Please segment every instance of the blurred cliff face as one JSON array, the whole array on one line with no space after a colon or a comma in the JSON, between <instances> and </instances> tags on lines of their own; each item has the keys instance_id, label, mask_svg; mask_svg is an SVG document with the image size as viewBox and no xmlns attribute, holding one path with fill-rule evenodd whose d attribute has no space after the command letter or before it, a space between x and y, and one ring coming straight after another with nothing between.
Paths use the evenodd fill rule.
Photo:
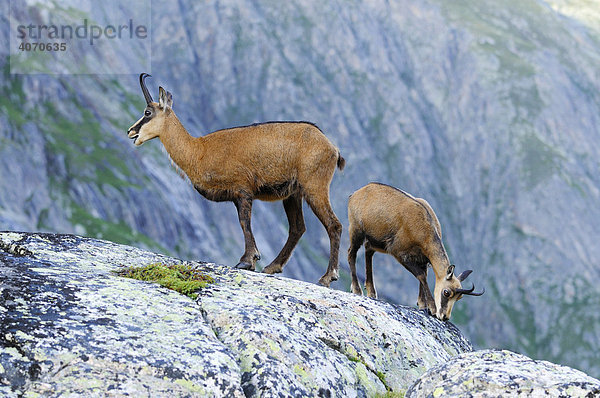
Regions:
<instances>
[{"instance_id":1,"label":"blurred cliff face","mask_svg":"<svg viewBox=\"0 0 600 398\"><path fill-rule=\"evenodd\" d=\"M340 149L348 164L344 172L333 177L332 206L346 226L347 195L371 180L385 182L427 199L438 214L451 261L461 270L472 267L477 285L486 287L486 296L462 300L455 308L453 319L477 345L511 348L530 355L579 368L598 378L600 374L600 315L590 309L600 305L600 287L594 282L600 275L599 230L598 121L600 53L597 12L587 2L533 1L516 2L464 1L457 4L442 1L358 2L270 2L210 1L199 3L183 0L176 3L152 2L151 70L130 70L131 75L11 75L8 62L9 30L0 31L3 94L0 100L0 222L3 229L73 232L156 249L186 257L234 264L244 247L233 205L207 202L171 167L158 142L136 149L126 138L125 130L140 117L145 103L136 79L140 71L153 73L148 83L155 98L159 83L173 93L175 111L192 136L222 128L268 120L306 120L316 123ZM309 211L305 211L307 230L283 274L315 282L326 267L329 245L324 229ZM287 237L287 223L281 204L258 203L253 214L253 226L265 265L276 255ZM374 256L376 285L382 298L412 305L418 296L415 279L387 256ZM97 61L127 69L135 54L102 53L102 46L81 46L81 65ZM127 7L114 11L109 4L98 4L92 10L51 9L65 20L79 20L88 13L128 14ZM29 21L38 9L14 4L9 17ZM346 277L333 286L347 291L351 281ZM9 19L8 5L2 5L2 20ZM358 261L362 272L364 260L361 251ZM341 252L348 246L344 232ZM341 268L348 267L342 253Z\"/></svg>"}]
</instances>

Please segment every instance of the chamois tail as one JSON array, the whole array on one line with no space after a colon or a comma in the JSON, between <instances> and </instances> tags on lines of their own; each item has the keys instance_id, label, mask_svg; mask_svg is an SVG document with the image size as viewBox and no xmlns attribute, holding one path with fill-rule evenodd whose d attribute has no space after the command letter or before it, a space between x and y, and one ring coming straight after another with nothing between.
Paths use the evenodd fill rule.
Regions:
<instances>
[{"instance_id":1,"label":"chamois tail","mask_svg":"<svg viewBox=\"0 0 600 398\"><path fill-rule=\"evenodd\" d=\"M340 171L344 169L346 162L344 158L342 157L340 152L338 150L338 153L337 166Z\"/></svg>"}]
</instances>

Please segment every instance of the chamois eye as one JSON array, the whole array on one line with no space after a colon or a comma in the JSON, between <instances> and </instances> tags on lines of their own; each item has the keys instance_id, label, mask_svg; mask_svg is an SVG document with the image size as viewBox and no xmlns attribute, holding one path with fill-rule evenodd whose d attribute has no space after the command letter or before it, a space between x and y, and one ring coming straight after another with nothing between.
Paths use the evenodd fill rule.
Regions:
<instances>
[{"instance_id":1,"label":"chamois eye","mask_svg":"<svg viewBox=\"0 0 600 398\"><path fill-rule=\"evenodd\" d=\"M151 115L151 111L150 110L146 110L144 113L145 116L149 116Z\"/></svg>"},{"instance_id":2,"label":"chamois eye","mask_svg":"<svg viewBox=\"0 0 600 398\"><path fill-rule=\"evenodd\" d=\"M443 295L448 298L448 296L449 298L451 294L450 290L446 289L443 290Z\"/></svg>"}]
</instances>

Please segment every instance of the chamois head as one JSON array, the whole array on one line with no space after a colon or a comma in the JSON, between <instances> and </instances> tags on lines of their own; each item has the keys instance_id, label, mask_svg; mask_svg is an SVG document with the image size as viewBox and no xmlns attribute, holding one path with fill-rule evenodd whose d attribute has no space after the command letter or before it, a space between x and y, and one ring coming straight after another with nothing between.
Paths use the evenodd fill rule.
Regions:
<instances>
[{"instance_id":1,"label":"chamois head","mask_svg":"<svg viewBox=\"0 0 600 398\"><path fill-rule=\"evenodd\" d=\"M477 293L474 292L474 285L469 289L463 289L460 282L464 281L472 272L472 270L466 270L456 277L454 274L455 265L450 265L447 269L445 277L440 281L436 281L434 295L437 313L435 314L438 319L446 321L450 318L453 306L457 300L461 299L464 295L481 296L485 291Z\"/></svg>"},{"instance_id":2,"label":"chamois head","mask_svg":"<svg viewBox=\"0 0 600 398\"><path fill-rule=\"evenodd\" d=\"M128 137L134 140L135 146L140 146L145 142L154 138L159 137L164 128L166 119L172 112L172 106L173 102L171 93L166 91L161 87L159 87L159 103L154 102L145 84L145 78L151 76L145 72L140 75L140 85L147 104L142 117L128 129Z\"/></svg>"}]
</instances>

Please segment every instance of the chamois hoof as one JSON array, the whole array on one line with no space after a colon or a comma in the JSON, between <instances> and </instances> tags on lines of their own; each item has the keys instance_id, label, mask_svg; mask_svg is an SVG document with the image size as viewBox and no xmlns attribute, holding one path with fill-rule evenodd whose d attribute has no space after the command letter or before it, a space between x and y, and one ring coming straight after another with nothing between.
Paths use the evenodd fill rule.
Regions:
<instances>
[{"instance_id":1,"label":"chamois hoof","mask_svg":"<svg viewBox=\"0 0 600 398\"><path fill-rule=\"evenodd\" d=\"M325 275L319 279L319 284L320 284L325 287L330 287L331 282L337 280L337 277L333 277L329 276L327 274Z\"/></svg>"},{"instance_id":2,"label":"chamois hoof","mask_svg":"<svg viewBox=\"0 0 600 398\"><path fill-rule=\"evenodd\" d=\"M434 316L435 318L435 311L432 312L429 308L419 308L418 311L422 312L427 315Z\"/></svg>"},{"instance_id":3,"label":"chamois hoof","mask_svg":"<svg viewBox=\"0 0 600 398\"><path fill-rule=\"evenodd\" d=\"M322 278L320 278L318 283L322 286L327 287L331 287L329 286L331 282L332 281L327 281L326 279Z\"/></svg>"},{"instance_id":4,"label":"chamois hoof","mask_svg":"<svg viewBox=\"0 0 600 398\"><path fill-rule=\"evenodd\" d=\"M352 293L359 295L362 295L363 293L361 288L360 285L356 286L353 284L352 283L351 288Z\"/></svg>"},{"instance_id":5,"label":"chamois hoof","mask_svg":"<svg viewBox=\"0 0 600 398\"><path fill-rule=\"evenodd\" d=\"M282 266L279 264L271 264L264 268L262 272L268 274L282 273Z\"/></svg>"},{"instance_id":6,"label":"chamois hoof","mask_svg":"<svg viewBox=\"0 0 600 398\"><path fill-rule=\"evenodd\" d=\"M249 270L254 271L255 268L254 265L247 262L240 262L234 267L237 269Z\"/></svg>"}]
</instances>

